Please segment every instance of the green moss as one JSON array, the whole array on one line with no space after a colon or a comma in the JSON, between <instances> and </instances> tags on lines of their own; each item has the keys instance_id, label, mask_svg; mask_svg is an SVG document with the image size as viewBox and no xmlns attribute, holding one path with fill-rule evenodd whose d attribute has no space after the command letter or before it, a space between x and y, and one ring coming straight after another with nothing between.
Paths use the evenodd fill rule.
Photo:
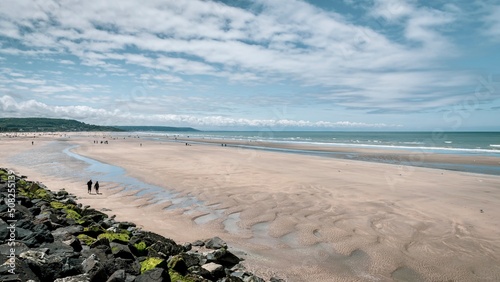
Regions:
<instances>
[{"instance_id":1,"label":"green moss","mask_svg":"<svg viewBox=\"0 0 500 282\"><path fill-rule=\"evenodd\" d=\"M128 232L116 232L118 233L110 232L106 232L101 234L98 236L98 239L102 238L106 238L111 242L116 242L116 241L124 243L128 243L129 239L130 241L130 236Z\"/></svg>"},{"instance_id":2,"label":"green moss","mask_svg":"<svg viewBox=\"0 0 500 282\"><path fill-rule=\"evenodd\" d=\"M135 242L134 247L140 255L146 255L147 253L146 249L147 247L146 242L142 241L136 243Z\"/></svg>"},{"instance_id":3,"label":"green moss","mask_svg":"<svg viewBox=\"0 0 500 282\"><path fill-rule=\"evenodd\" d=\"M51 207L55 209L62 209L66 206L63 203L55 201L51 201L53 202L50 202Z\"/></svg>"},{"instance_id":4,"label":"green moss","mask_svg":"<svg viewBox=\"0 0 500 282\"><path fill-rule=\"evenodd\" d=\"M177 272L171 269L169 271L170 280L174 282L197 282L193 279L188 277L183 276Z\"/></svg>"},{"instance_id":5,"label":"green moss","mask_svg":"<svg viewBox=\"0 0 500 282\"><path fill-rule=\"evenodd\" d=\"M21 179L19 179L17 183L16 183L18 187L22 188L26 187L27 183L25 180Z\"/></svg>"},{"instance_id":6,"label":"green moss","mask_svg":"<svg viewBox=\"0 0 500 282\"><path fill-rule=\"evenodd\" d=\"M8 179L8 173L2 170L0 170L0 178L2 181L6 181L7 183Z\"/></svg>"},{"instance_id":7,"label":"green moss","mask_svg":"<svg viewBox=\"0 0 500 282\"><path fill-rule=\"evenodd\" d=\"M75 220L76 221L80 219L81 217L81 215L77 212L73 210L69 209L65 210L67 214L66 218Z\"/></svg>"},{"instance_id":8,"label":"green moss","mask_svg":"<svg viewBox=\"0 0 500 282\"><path fill-rule=\"evenodd\" d=\"M89 246L95 242L96 240L96 239L87 235L83 234L79 234L77 237L80 241Z\"/></svg>"},{"instance_id":9,"label":"green moss","mask_svg":"<svg viewBox=\"0 0 500 282\"><path fill-rule=\"evenodd\" d=\"M141 274L156 267L158 265L164 261L163 259L155 257L150 257L140 263L141 265Z\"/></svg>"},{"instance_id":10,"label":"green moss","mask_svg":"<svg viewBox=\"0 0 500 282\"><path fill-rule=\"evenodd\" d=\"M56 201L52 201L51 203L50 201L50 206L55 209L62 209L64 210L66 214L66 218L72 219L76 221L77 223L81 224L85 221L80 222L81 217L82 217L78 212L74 210L75 206L76 205L70 204L66 205L60 202Z\"/></svg>"}]
</instances>

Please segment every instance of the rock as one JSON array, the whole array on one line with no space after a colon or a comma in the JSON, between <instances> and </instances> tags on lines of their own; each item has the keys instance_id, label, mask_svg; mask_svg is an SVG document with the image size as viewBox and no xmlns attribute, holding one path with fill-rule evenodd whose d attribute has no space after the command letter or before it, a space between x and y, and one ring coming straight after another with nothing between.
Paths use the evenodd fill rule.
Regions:
<instances>
[{"instance_id":1,"label":"rock","mask_svg":"<svg viewBox=\"0 0 500 282\"><path fill-rule=\"evenodd\" d=\"M106 281L107 279L104 269L102 265L97 258L95 254L92 254L92 255L83 261L81 265L82 265L82 271L86 274L87 274L91 282L97 282Z\"/></svg>"},{"instance_id":2,"label":"rock","mask_svg":"<svg viewBox=\"0 0 500 282\"><path fill-rule=\"evenodd\" d=\"M82 273L82 265L81 265L84 259L81 257L74 258L68 257L63 260L63 264L61 273L61 277L73 276L78 275Z\"/></svg>"},{"instance_id":3,"label":"rock","mask_svg":"<svg viewBox=\"0 0 500 282\"><path fill-rule=\"evenodd\" d=\"M204 242L200 240L197 240L195 241L190 245L200 247L205 245L205 244Z\"/></svg>"},{"instance_id":4,"label":"rock","mask_svg":"<svg viewBox=\"0 0 500 282\"><path fill-rule=\"evenodd\" d=\"M15 231L16 233L16 239L21 240L31 235L32 235L33 232L31 230L23 229L25 228L16 227Z\"/></svg>"},{"instance_id":5,"label":"rock","mask_svg":"<svg viewBox=\"0 0 500 282\"><path fill-rule=\"evenodd\" d=\"M228 251L225 251L223 255L218 258L217 262L225 266L225 267L229 267L229 268L237 264L242 260L232 253Z\"/></svg>"},{"instance_id":6,"label":"rock","mask_svg":"<svg viewBox=\"0 0 500 282\"><path fill-rule=\"evenodd\" d=\"M253 276L246 277L246 278L242 280L245 282L265 282L265 280L259 277L255 276L251 275Z\"/></svg>"},{"instance_id":7,"label":"rock","mask_svg":"<svg viewBox=\"0 0 500 282\"><path fill-rule=\"evenodd\" d=\"M194 274L194 275L198 275L204 277L210 277L210 272L209 272L205 269L198 265L196 265L188 268L188 272Z\"/></svg>"},{"instance_id":8,"label":"rock","mask_svg":"<svg viewBox=\"0 0 500 282\"><path fill-rule=\"evenodd\" d=\"M162 240L154 243L148 247L148 256L153 257L163 256L160 254L162 254L166 257L173 255L179 254L182 250L182 246L176 244L173 240L165 238Z\"/></svg>"},{"instance_id":9,"label":"rock","mask_svg":"<svg viewBox=\"0 0 500 282\"><path fill-rule=\"evenodd\" d=\"M109 279L105 282L125 282L126 280L126 275L125 270L121 269L116 271L108 278Z\"/></svg>"},{"instance_id":10,"label":"rock","mask_svg":"<svg viewBox=\"0 0 500 282\"><path fill-rule=\"evenodd\" d=\"M217 281L220 282L243 282L243 280L239 278L231 276L229 277L225 277Z\"/></svg>"},{"instance_id":11,"label":"rock","mask_svg":"<svg viewBox=\"0 0 500 282\"><path fill-rule=\"evenodd\" d=\"M97 248L99 246L105 246L109 247L110 245L109 239L107 238L99 238L90 245L90 248Z\"/></svg>"},{"instance_id":12,"label":"rock","mask_svg":"<svg viewBox=\"0 0 500 282\"><path fill-rule=\"evenodd\" d=\"M41 281L52 281L63 276L61 274L63 265L63 258L58 255L47 255L43 252L37 251L28 251L21 254L20 253L20 257L25 259L26 262L30 269L39 277Z\"/></svg>"},{"instance_id":13,"label":"rock","mask_svg":"<svg viewBox=\"0 0 500 282\"><path fill-rule=\"evenodd\" d=\"M40 246L43 243L47 242L49 243L54 241L54 238L46 226L40 224L35 226L33 233L22 240L21 241L31 248Z\"/></svg>"},{"instance_id":14,"label":"rock","mask_svg":"<svg viewBox=\"0 0 500 282\"><path fill-rule=\"evenodd\" d=\"M120 229L128 229L130 227L136 227L136 224L131 222L117 222L118 226L116 226Z\"/></svg>"},{"instance_id":15,"label":"rock","mask_svg":"<svg viewBox=\"0 0 500 282\"><path fill-rule=\"evenodd\" d=\"M0 254L7 256L10 254L10 250L13 248L15 251L15 255L18 256L22 253L28 251L29 249L26 245L26 244L19 242L14 242L14 244L13 246L9 246L8 243L7 243L0 245Z\"/></svg>"},{"instance_id":16,"label":"rock","mask_svg":"<svg viewBox=\"0 0 500 282\"><path fill-rule=\"evenodd\" d=\"M141 266L138 260L137 260L117 258L113 260L108 260L104 262L103 261L103 265L107 274L111 275L112 274L118 270L123 269L128 274L133 275L135 276L140 274L141 272Z\"/></svg>"},{"instance_id":17,"label":"rock","mask_svg":"<svg viewBox=\"0 0 500 282\"><path fill-rule=\"evenodd\" d=\"M278 278L272 277L270 280L270 282L285 282L285 280Z\"/></svg>"},{"instance_id":18,"label":"rock","mask_svg":"<svg viewBox=\"0 0 500 282\"><path fill-rule=\"evenodd\" d=\"M211 262L201 266L202 268L206 270L214 277L222 277L224 274L224 268L222 265Z\"/></svg>"},{"instance_id":19,"label":"rock","mask_svg":"<svg viewBox=\"0 0 500 282\"><path fill-rule=\"evenodd\" d=\"M142 274L136 277L135 282L171 282L170 277L170 276L164 269L160 268L156 268L149 270Z\"/></svg>"},{"instance_id":20,"label":"rock","mask_svg":"<svg viewBox=\"0 0 500 282\"><path fill-rule=\"evenodd\" d=\"M183 251L186 252L190 251L192 248L192 244L190 243L186 243L182 245Z\"/></svg>"},{"instance_id":21,"label":"rock","mask_svg":"<svg viewBox=\"0 0 500 282\"><path fill-rule=\"evenodd\" d=\"M205 242L205 247L210 249L214 249L227 248L227 245L225 241L218 237L213 237L215 238L210 239Z\"/></svg>"},{"instance_id":22,"label":"rock","mask_svg":"<svg viewBox=\"0 0 500 282\"><path fill-rule=\"evenodd\" d=\"M1 265L0 266L0 281L30 281L28 280L36 281L40 281L36 274L32 271L27 263L21 259L16 259L14 263L15 263L15 275L11 275L9 271L11 268L8 261Z\"/></svg>"},{"instance_id":23,"label":"rock","mask_svg":"<svg viewBox=\"0 0 500 282\"><path fill-rule=\"evenodd\" d=\"M177 255L169 258L168 263L168 268L174 270L182 275L186 275L188 267L185 262L182 256L183 255Z\"/></svg>"},{"instance_id":24,"label":"rock","mask_svg":"<svg viewBox=\"0 0 500 282\"><path fill-rule=\"evenodd\" d=\"M32 250L28 250L20 254L19 257L25 259L32 261L38 264L42 264L46 263L45 257L46 255L44 252Z\"/></svg>"},{"instance_id":25,"label":"rock","mask_svg":"<svg viewBox=\"0 0 500 282\"><path fill-rule=\"evenodd\" d=\"M23 228L28 230L32 230L36 227L35 226L31 220L27 219L23 219L16 222L16 228Z\"/></svg>"},{"instance_id":26,"label":"rock","mask_svg":"<svg viewBox=\"0 0 500 282\"><path fill-rule=\"evenodd\" d=\"M112 254L117 258L132 259L132 260L135 259L135 258L128 246L123 244L112 242L110 244Z\"/></svg>"},{"instance_id":27,"label":"rock","mask_svg":"<svg viewBox=\"0 0 500 282\"><path fill-rule=\"evenodd\" d=\"M90 278L85 274L81 274L79 275L62 278L59 278L53 281L56 282L90 282Z\"/></svg>"},{"instance_id":28,"label":"rock","mask_svg":"<svg viewBox=\"0 0 500 282\"><path fill-rule=\"evenodd\" d=\"M49 243L44 243L39 247L43 248L47 248L48 250L48 254L51 255L57 255L61 257L68 257L73 255L74 251L73 247L70 246L60 241L55 241L57 242Z\"/></svg>"},{"instance_id":29,"label":"rock","mask_svg":"<svg viewBox=\"0 0 500 282\"><path fill-rule=\"evenodd\" d=\"M73 251L78 252L80 252L82 250L82 246L80 241L76 238L72 238L70 239L62 242L68 245L73 248Z\"/></svg>"},{"instance_id":30,"label":"rock","mask_svg":"<svg viewBox=\"0 0 500 282\"><path fill-rule=\"evenodd\" d=\"M77 235L83 232L83 227L79 225L74 225L70 226L58 228L51 232L55 240L66 240L70 239L73 235Z\"/></svg>"}]
</instances>

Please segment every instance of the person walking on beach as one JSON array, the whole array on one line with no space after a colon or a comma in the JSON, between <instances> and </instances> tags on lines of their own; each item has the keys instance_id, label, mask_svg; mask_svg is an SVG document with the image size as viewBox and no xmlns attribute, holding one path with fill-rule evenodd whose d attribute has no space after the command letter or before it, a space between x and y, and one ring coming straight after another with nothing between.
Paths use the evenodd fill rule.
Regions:
<instances>
[{"instance_id":1,"label":"person walking on beach","mask_svg":"<svg viewBox=\"0 0 500 282\"><path fill-rule=\"evenodd\" d=\"M96 194L99 194L99 183L97 180L94 186L94 188L96 192Z\"/></svg>"},{"instance_id":2,"label":"person walking on beach","mask_svg":"<svg viewBox=\"0 0 500 282\"><path fill-rule=\"evenodd\" d=\"M89 180L87 183L88 189L88 193L91 194L92 184L93 183L92 180Z\"/></svg>"}]
</instances>

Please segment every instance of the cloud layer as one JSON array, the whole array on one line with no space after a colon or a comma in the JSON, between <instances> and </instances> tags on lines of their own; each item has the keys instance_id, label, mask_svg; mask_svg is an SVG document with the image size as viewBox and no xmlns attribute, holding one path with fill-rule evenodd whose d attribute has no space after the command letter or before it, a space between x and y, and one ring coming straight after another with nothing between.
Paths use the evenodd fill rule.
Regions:
<instances>
[{"instance_id":1,"label":"cloud layer","mask_svg":"<svg viewBox=\"0 0 500 282\"><path fill-rule=\"evenodd\" d=\"M356 14L342 14L335 9L323 9L300 0L274 0L240 1L240 6L232 6L216 1L173 1L155 0L147 1L125 0L117 2L103 1L7 0L0 3L0 54L9 58L48 62L64 70L60 74L21 73L16 77L14 67L0 75L0 93L23 96L27 100L48 103L52 97L75 104L80 96L80 104L95 108L104 108L105 104L99 104L94 93L104 94L102 101L119 100L125 92L147 91L151 101L168 94L177 116L183 105L180 101L194 100L209 107L198 113L207 113L218 104L212 97L223 100L226 113L239 111L246 107L251 112L253 104L233 106L245 100L227 92L226 85L234 85L243 89L257 85L269 86L265 93L254 93L247 89L247 97L266 95L278 105L298 106L305 104L359 110L367 112L418 112L456 104L465 99L477 82L471 72L447 66L450 61L461 56L462 51L450 35L458 29L457 24L464 18L464 8L453 4L426 6L407 0L373 0L363 7L347 0ZM484 36L498 39L500 5L483 14ZM156 120L161 113L159 109L152 113L142 110L139 102L128 114L154 114ZM98 78L100 83L77 81L69 73ZM152 102L144 106L154 109L156 105ZM306 93L299 99L292 99L299 93ZM231 120L239 120L235 113L231 113ZM273 88L280 88L282 94L277 95ZM208 118L213 124L219 121Z\"/></svg>"},{"instance_id":2,"label":"cloud layer","mask_svg":"<svg viewBox=\"0 0 500 282\"><path fill-rule=\"evenodd\" d=\"M109 111L104 109L97 109L86 106L52 106L33 100L19 102L12 97L6 95L0 98L0 108L3 112L0 116L19 117L23 116L38 117L67 118L84 120L104 125L139 125L143 124L154 125L162 125L167 124L175 126L189 126L207 128L221 128L225 127L238 128L245 128L249 127L258 128L269 128L275 130L293 128L322 128L326 129L339 128L385 128L389 127L396 128L399 126L394 124L389 125L381 123L366 123L343 121L332 122L326 121L318 121L314 122L303 120L273 119L257 119L231 118L219 116L205 116L201 117L189 115L161 114L145 115L147 114L132 114L118 110Z\"/></svg>"}]
</instances>

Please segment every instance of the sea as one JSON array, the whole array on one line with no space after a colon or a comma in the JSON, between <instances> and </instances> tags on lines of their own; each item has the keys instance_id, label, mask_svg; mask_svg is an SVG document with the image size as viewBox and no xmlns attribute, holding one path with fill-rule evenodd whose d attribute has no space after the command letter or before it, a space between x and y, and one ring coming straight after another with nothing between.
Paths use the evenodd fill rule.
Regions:
<instances>
[{"instance_id":1,"label":"sea","mask_svg":"<svg viewBox=\"0 0 500 282\"><path fill-rule=\"evenodd\" d=\"M500 156L500 132L344 132L322 131L201 131L197 132L179 132L173 133L157 132L148 134L164 135L175 135L183 137L201 138L208 139L222 139L242 141L255 141L285 143L298 144L328 146L326 145L353 147L368 147L386 149L420 150L433 151L443 153L450 152L462 154L474 154Z\"/></svg>"},{"instance_id":2,"label":"sea","mask_svg":"<svg viewBox=\"0 0 500 282\"><path fill-rule=\"evenodd\" d=\"M383 150L395 150L412 152L495 157L499 158L498 164L485 166L481 165L448 163L419 163L418 166L470 172L500 175L500 132L377 132L327 131L280 131L262 130L260 131L208 131L186 132L141 132L140 134L148 138L161 139L166 136L183 138L224 140L274 143L319 146L362 148L369 148ZM403 161L371 156L368 160L365 155L356 154L354 149L352 154L328 153L311 150L302 150L267 148L261 148L257 146L240 145L243 147L251 147L266 150L326 156L389 163L396 163L404 165L414 165Z\"/></svg>"}]
</instances>

